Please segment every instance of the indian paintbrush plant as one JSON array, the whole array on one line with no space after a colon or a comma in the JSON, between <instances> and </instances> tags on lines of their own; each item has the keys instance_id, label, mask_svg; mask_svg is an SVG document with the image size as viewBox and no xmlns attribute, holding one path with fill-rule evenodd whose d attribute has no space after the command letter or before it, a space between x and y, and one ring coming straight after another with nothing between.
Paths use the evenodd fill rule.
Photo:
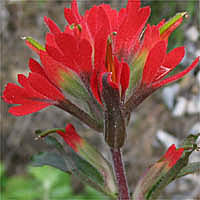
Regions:
<instances>
[{"instance_id":1,"label":"indian paintbrush plant","mask_svg":"<svg viewBox=\"0 0 200 200\"><path fill-rule=\"evenodd\" d=\"M4 101L9 104L16 104L9 109L10 113L16 116L21 116L33 113L52 105L57 107L71 114L92 129L104 134L105 142L109 146L113 161L106 160L103 155L77 133L73 125L68 123L65 129L59 128L36 132L38 138L44 138L45 142L58 150L57 154L49 152L34 157L34 165L50 165L71 174L75 174L91 186L102 192L112 199L133 199L138 200L149 199L156 199L164 188L175 179L196 171L200 169L200 163L189 163L189 155L198 148L196 143L199 135L190 135L179 148L172 144L162 158L150 167L141 178L131 196L128 188L121 151L126 139L126 130L131 112L155 91L165 85L180 79L199 64L199 56L185 69L175 75L167 75L174 69L178 67L185 54L185 47L177 47L172 50L168 51L168 38L187 16L186 12L178 13L167 21L163 20L157 25L146 24L150 14L150 6L141 7L140 0L128 1L127 6L118 11L113 9L107 4L96 5L86 11L84 15L80 15L76 0L72 0L71 8L65 8L64 14L67 24L63 33L51 18L45 17L43 18L50 31L46 34L46 42L44 47L31 37L24 37L26 44L40 57L40 62L30 58L29 63L30 72L27 78L23 73L18 75L18 84L8 83L3 94ZM52 134L54 133L62 137L66 144L62 146Z\"/></svg>"}]
</instances>

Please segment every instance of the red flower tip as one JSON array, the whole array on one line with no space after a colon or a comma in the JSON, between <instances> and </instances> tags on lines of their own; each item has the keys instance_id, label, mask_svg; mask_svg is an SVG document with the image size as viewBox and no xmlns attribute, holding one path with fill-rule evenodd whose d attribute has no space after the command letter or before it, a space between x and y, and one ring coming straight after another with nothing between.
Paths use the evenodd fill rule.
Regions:
<instances>
[{"instance_id":1,"label":"red flower tip","mask_svg":"<svg viewBox=\"0 0 200 200\"><path fill-rule=\"evenodd\" d=\"M77 133L73 125L72 124L68 124L65 129L65 132L61 131L57 131L57 132L64 140L74 151L78 152L78 146L80 146L82 144L83 140Z\"/></svg>"},{"instance_id":2,"label":"red flower tip","mask_svg":"<svg viewBox=\"0 0 200 200\"><path fill-rule=\"evenodd\" d=\"M182 148L176 149L176 147L173 143L173 145L171 145L163 157L163 159L167 161L168 163L168 165L170 168L173 167L180 158L182 155L184 151L184 148Z\"/></svg>"},{"instance_id":3,"label":"red flower tip","mask_svg":"<svg viewBox=\"0 0 200 200\"><path fill-rule=\"evenodd\" d=\"M158 88L164 85L175 81L181 78L197 66L200 60L200 56L196 58L191 65L184 70L170 77L156 82L151 85L155 88Z\"/></svg>"},{"instance_id":4,"label":"red flower tip","mask_svg":"<svg viewBox=\"0 0 200 200\"><path fill-rule=\"evenodd\" d=\"M50 31L54 34L62 33L61 32L59 28L54 21L49 18L45 16L44 15L44 20L47 25L48 26Z\"/></svg>"},{"instance_id":5,"label":"red flower tip","mask_svg":"<svg viewBox=\"0 0 200 200\"><path fill-rule=\"evenodd\" d=\"M71 4L71 9L69 8L65 8L64 12L65 18L70 25L74 23L76 24L80 24L81 20L82 20L82 16L79 14L77 2L76 0L73 0Z\"/></svg>"},{"instance_id":6,"label":"red flower tip","mask_svg":"<svg viewBox=\"0 0 200 200\"><path fill-rule=\"evenodd\" d=\"M21 86L12 83L8 83L3 93L3 97L4 101L10 104L19 104L16 106L14 106L9 109L10 113L17 116L21 116L33 113L38 111L50 105L53 105L59 103L59 101L63 101L65 97L64 96L60 90L53 84L51 82L45 74L44 70L43 69L40 65L39 63L32 59L30 59L29 64L29 66L32 72L31 73L30 72L28 77L24 76L23 74L19 74L18 77L18 81Z\"/></svg>"}]
</instances>

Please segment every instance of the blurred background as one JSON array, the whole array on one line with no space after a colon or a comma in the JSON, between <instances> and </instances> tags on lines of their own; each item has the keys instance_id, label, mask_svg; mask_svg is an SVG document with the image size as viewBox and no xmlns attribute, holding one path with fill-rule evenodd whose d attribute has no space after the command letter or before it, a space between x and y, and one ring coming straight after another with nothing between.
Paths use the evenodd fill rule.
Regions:
<instances>
[{"instance_id":1,"label":"blurred background","mask_svg":"<svg viewBox=\"0 0 200 200\"><path fill-rule=\"evenodd\" d=\"M29 165L32 155L49 149L42 141L34 140L34 131L37 129L43 129L59 127L64 127L66 123L73 123L81 135L86 138L109 159L110 155L101 135L92 131L78 122L75 118L58 109L51 107L36 113L23 117L14 117L7 113L9 106L1 100L1 119L0 123L1 131L1 162L0 166L1 186L1 194L3 199L29 200L68 199L106 199L105 197L84 185L74 176L70 177L55 169L49 167L39 168L34 168ZM132 114L128 132L128 137L126 145L123 149L125 162L130 189L132 192L139 178L147 167L160 158L160 157L172 143L177 144L189 134L200 132L200 65L197 68L181 80L162 89L149 98ZM52 0L2 0L0 3L0 14L1 58L1 71L0 75L1 85L1 96L4 86L9 82L16 82L16 78L18 73L28 74L28 61L30 57L37 59L36 55L27 48L21 37L26 36L31 36L44 45L45 34L48 30L43 21L43 17L47 16L54 20L63 31L66 24L64 17L64 7L70 7L70 1ZM163 0L146 0L141 2L143 6L150 5L152 10L151 16L148 23L152 24L156 24L164 18L167 19L173 16L178 12L187 11L190 17L184 20L183 24L171 35L169 42L169 50L178 46L185 46L187 53L181 64L175 72L177 72L190 64L194 58L200 55L200 6L198 1L188 0L183 1L181 0L167 1ZM200 175L191 175L170 184L162 194L160 199L200 199ZM78 2L81 14L95 4L108 3L114 8L118 9L126 6L127 1L120 0L94 1L95 0L88 1L82 0ZM195 152L192 156L191 161L200 161L200 152Z\"/></svg>"}]
</instances>

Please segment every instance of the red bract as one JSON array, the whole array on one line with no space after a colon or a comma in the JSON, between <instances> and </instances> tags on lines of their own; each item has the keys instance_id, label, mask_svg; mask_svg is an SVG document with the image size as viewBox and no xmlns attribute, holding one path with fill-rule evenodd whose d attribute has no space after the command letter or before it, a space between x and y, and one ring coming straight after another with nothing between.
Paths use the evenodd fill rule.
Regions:
<instances>
[{"instance_id":1,"label":"red bract","mask_svg":"<svg viewBox=\"0 0 200 200\"><path fill-rule=\"evenodd\" d=\"M175 165L182 155L184 151L184 148L182 148L176 149L176 147L173 143L173 145L171 145L165 154L162 159L164 162L164 160L168 163L168 167L171 168Z\"/></svg>"},{"instance_id":2,"label":"red bract","mask_svg":"<svg viewBox=\"0 0 200 200\"><path fill-rule=\"evenodd\" d=\"M161 34L159 30L163 27L159 25L157 26L148 26L146 31L144 35L144 40L142 45L142 49L140 52L140 54L137 59L144 59L141 54L146 57L144 64L142 76L142 85L146 85L147 87L151 87L156 88L176 80L182 77L183 76L197 65L199 61L199 57L187 68L180 73L177 74L169 78L165 79L162 79L170 72L180 63L183 58L185 54L185 50L184 47L178 47L167 53L167 40L171 32L177 27L177 22L172 29L171 27L165 34Z\"/></svg>"},{"instance_id":3,"label":"red bract","mask_svg":"<svg viewBox=\"0 0 200 200\"><path fill-rule=\"evenodd\" d=\"M40 110L50 105L58 104L59 102L64 100L64 97L60 90L47 78L43 69L40 65L39 63L32 59L30 59L29 65L31 72L30 72L28 77L24 76L23 74L19 74L18 77L18 81L21 86L19 86L13 83L8 83L3 94L3 97L6 102L10 104L19 104L19 106L15 106L10 108L8 111L14 115L19 116L29 114Z\"/></svg>"},{"instance_id":4,"label":"red bract","mask_svg":"<svg viewBox=\"0 0 200 200\"><path fill-rule=\"evenodd\" d=\"M51 32L51 40L47 40L46 48L49 55L66 66L80 74L86 85L85 80L89 80L90 86L88 84L86 88L91 88L94 96L101 104L102 78L103 74L108 72L112 73L110 84L117 86L120 92L121 97L124 96L127 88L145 87L155 89L180 78L197 65L199 58L194 61L191 66L182 72L170 78L162 79L179 64L184 56L184 47L178 47L167 54L167 48L168 38L171 34L183 20L184 13L166 28L165 24L163 19L157 26L152 26L148 25L144 35L143 40L140 40L142 31L147 20L150 14L150 7L140 8L140 1L128 1L127 7L122 9L118 12L114 10L108 5L103 4L92 8L86 12L84 16L79 15L77 4L75 0L73 0L71 8L65 8L65 17L69 24L63 33L59 33L56 26L50 19L46 20ZM129 84L129 77L131 80Z\"/></svg>"},{"instance_id":5,"label":"red bract","mask_svg":"<svg viewBox=\"0 0 200 200\"><path fill-rule=\"evenodd\" d=\"M167 78L164 77L175 68L181 61L185 54L184 47L178 47L168 52L167 49L169 36L181 23L186 13L180 13L170 20L165 23L163 19L158 25L154 26L147 25L146 29L144 30L145 25L150 15L150 6L141 8L140 0L133 1L129 0L126 8L123 8L118 11L112 9L109 5L103 4L90 8L82 17L79 13L76 0L72 0L71 8L65 8L64 14L68 23L63 33L59 28L52 20L46 17L43 19L49 28L50 32L46 34L46 41L45 48L37 45L30 41L26 41L29 47L39 55L44 69L42 75L37 75L37 80L41 79L47 85L46 89L38 88L38 84L34 85L32 80L36 75L31 75L27 80L33 89L42 93L45 97L38 97L36 102L35 98L28 98L34 108L26 112L21 111L21 114L27 114L38 110L51 104L55 104L61 97L64 98L61 91L65 91L77 99L80 93L80 98L85 104L89 105L87 109L91 113L95 112L96 117L101 118L103 111L102 107L105 106L106 98L104 90L110 86L114 91L109 94L115 94L116 101L120 105L125 104L124 108L125 112L129 113L157 88L181 78L198 64L199 58L196 59L188 68L177 74ZM17 103L27 105L23 102L19 102L15 90L27 90L26 88L22 89L18 86L9 83L4 93L4 100L9 103ZM54 88L51 91L50 87ZM11 102L11 95L13 100ZM17 109L16 107L11 109Z\"/></svg>"},{"instance_id":6,"label":"red bract","mask_svg":"<svg viewBox=\"0 0 200 200\"><path fill-rule=\"evenodd\" d=\"M81 138L77 133L75 129L72 124L68 124L65 129L65 132L58 130L57 133L61 136L62 136L64 140L73 150L77 152L78 151L78 147L82 144L83 140Z\"/></svg>"}]
</instances>

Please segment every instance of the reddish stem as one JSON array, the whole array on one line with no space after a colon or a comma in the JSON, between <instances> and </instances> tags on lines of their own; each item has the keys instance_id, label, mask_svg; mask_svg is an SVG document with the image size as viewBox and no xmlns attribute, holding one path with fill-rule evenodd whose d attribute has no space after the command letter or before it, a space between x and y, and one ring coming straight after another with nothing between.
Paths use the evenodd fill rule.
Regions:
<instances>
[{"instance_id":1,"label":"reddish stem","mask_svg":"<svg viewBox=\"0 0 200 200\"><path fill-rule=\"evenodd\" d=\"M99 132L102 132L103 130L103 125L94 119L88 114L82 110L74 104L68 100L64 100L66 101L60 101L59 104L56 105L57 107L62 109L63 110L64 110L72 115L76 117L87 125L91 128Z\"/></svg>"},{"instance_id":2,"label":"reddish stem","mask_svg":"<svg viewBox=\"0 0 200 200\"><path fill-rule=\"evenodd\" d=\"M112 148L111 147L111 151L113 160L114 168L116 179L118 186L119 195L118 199L121 200L130 200L129 192L127 182L123 164L121 151L120 149Z\"/></svg>"}]
</instances>

